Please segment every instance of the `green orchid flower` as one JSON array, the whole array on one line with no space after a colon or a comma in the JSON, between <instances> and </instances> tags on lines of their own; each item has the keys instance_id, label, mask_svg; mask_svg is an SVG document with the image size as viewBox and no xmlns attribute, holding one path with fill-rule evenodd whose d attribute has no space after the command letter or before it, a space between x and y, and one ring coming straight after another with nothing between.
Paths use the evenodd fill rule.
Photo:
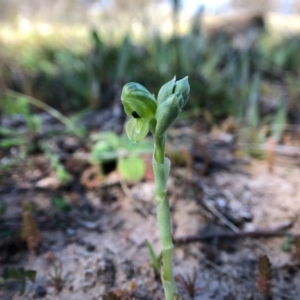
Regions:
<instances>
[{"instance_id":1,"label":"green orchid flower","mask_svg":"<svg viewBox=\"0 0 300 300\"><path fill-rule=\"evenodd\" d=\"M126 132L129 138L135 143L143 139L148 133L150 129L150 121L154 120L157 106L156 98L142 85L137 83L132 82L125 85L122 91L121 98L124 108L125 112L130 118L126 125Z\"/></svg>"},{"instance_id":2,"label":"green orchid flower","mask_svg":"<svg viewBox=\"0 0 300 300\"><path fill-rule=\"evenodd\" d=\"M137 83L132 82L126 84L123 88L121 98L124 108L125 112L129 117L138 118L147 118L152 115L153 116L155 115L157 104L155 97L143 86Z\"/></svg>"}]
</instances>

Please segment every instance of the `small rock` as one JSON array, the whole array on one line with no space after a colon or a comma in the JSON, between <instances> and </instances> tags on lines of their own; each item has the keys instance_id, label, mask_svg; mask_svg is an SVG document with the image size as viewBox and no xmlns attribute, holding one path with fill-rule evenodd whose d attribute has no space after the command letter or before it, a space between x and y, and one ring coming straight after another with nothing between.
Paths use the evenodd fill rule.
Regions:
<instances>
[{"instance_id":1,"label":"small rock","mask_svg":"<svg viewBox=\"0 0 300 300\"><path fill-rule=\"evenodd\" d=\"M67 228L66 232L67 236L69 236L70 237L75 235L76 234L76 230L72 228Z\"/></svg>"},{"instance_id":2,"label":"small rock","mask_svg":"<svg viewBox=\"0 0 300 300\"><path fill-rule=\"evenodd\" d=\"M43 298L47 295L47 291L45 287L44 286L38 285L35 292L35 298Z\"/></svg>"},{"instance_id":3,"label":"small rock","mask_svg":"<svg viewBox=\"0 0 300 300\"><path fill-rule=\"evenodd\" d=\"M94 252L96 249L95 245L89 244L86 245L86 250L89 252Z\"/></svg>"},{"instance_id":4,"label":"small rock","mask_svg":"<svg viewBox=\"0 0 300 300\"><path fill-rule=\"evenodd\" d=\"M112 259L104 259L106 260L102 261L98 267L97 274L98 278L100 278L106 286L113 287L115 283L116 271L115 265Z\"/></svg>"},{"instance_id":5,"label":"small rock","mask_svg":"<svg viewBox=\"0 0 300 300\"><path fill-rule=\"evenodd\" d=\"M121 266L121 270L125 273L126 279L129 280L133 279L136 273L136 271L133 264L132 263L132 262L126 260L126 261L123 262Z\"/></svg>"}]
</instances>

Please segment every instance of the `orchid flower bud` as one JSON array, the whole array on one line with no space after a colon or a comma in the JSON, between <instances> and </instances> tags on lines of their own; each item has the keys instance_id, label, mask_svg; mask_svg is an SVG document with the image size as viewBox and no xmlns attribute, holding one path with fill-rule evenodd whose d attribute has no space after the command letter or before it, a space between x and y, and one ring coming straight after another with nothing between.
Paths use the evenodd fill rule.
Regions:
<instances>
[{"instance_id":1,"label":"orchid flower bud","mask_svg":"<svg viewBox=\"0 0 300 300\"><path fill-rule=\"evenodd\" d=\"M183 99L183 104L181 108L183 108L186 104L188 100L190 92L190 87L188 82L188 78L186 75L186 77L180 80L176 81L175 88L175 92L179 92L182 95Z\"/></svg>"},{"instance_id":2,"label":"orchid flower bud","mask_svg":"<svg viewBox=\"0 0 300 300\"><path fill-rule=\"evenodd\" d=\"M182 106L181 109L187 103L189 96L190 91L190 87L188 81L188 77L186 77L180 80L176 81L176 75L172 80L163 85L160 90L157 97L157 105L159 106L171 95L177 92L181 94L183 98Z\"/></svg>"},{"instance_id":3,"label":"orchid flower bud","mask_svg":"<svg viewBox=\"0 0 300 300\"><path fill-rule=\"evenodd\" d=\"M158 106L162 104L170 95L174 93L175 84L176 78L176 76L174 76L174 78L170 81L165 84L161 87L157 96L157 104Z\"/></svg>"},{"instance_id":4,"label":"orchid flower bud","mask_svg":"<svg viewBox=\"0 0 300 300\"><path fill-rule=\"evenodd\" d=\"M136 119L143 118L147 118L155 115L157 104L155 99L153 95L143 86L137 83L132 82L126 84L123 88L121 98L124 108L125 112L128 116Z\"/></svg>"},{"instance_id":5,"label":"orchid flower bud","mask_svg":"<svg viewBox=\"0 0 300 300\"><path fill-rule=\"evenodd\" d=\"M168 97L158 108L156 115L157 124L156 125L155 134L158 136L162 136L168 129L173 122L177 117L181 111L183 106L184 100L181 94L179 93L175 93Z\"/></svg>"}]
</instances>

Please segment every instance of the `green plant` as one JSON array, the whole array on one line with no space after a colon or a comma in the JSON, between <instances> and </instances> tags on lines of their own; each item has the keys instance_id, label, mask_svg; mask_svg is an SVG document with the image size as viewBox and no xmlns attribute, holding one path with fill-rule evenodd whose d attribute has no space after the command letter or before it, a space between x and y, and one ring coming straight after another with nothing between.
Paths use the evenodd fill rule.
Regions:
<instances>
[{"instance_id":1,"label":"green plant","mask_svg":"<svg viewBox=\"0 0 300 300\"><path fill-rule=\"evenodd\" d=\"M70 211L71 210L71 206L65 201L63 197L59 196L56 196L52 198L52 203L55 208L60 212L66 213Z\"/></svg>"},{"instance_id":2,"label":"green plant","mask_svg":"<svg viewBox=\"0 0 300 300\"><path fill-rule=\"evenodd\" d=\"M156 99L145 87L137 83L127 83L123 88L121 98L125 112L130 118L126 125L126 131L129 138L135 143L145 138L149 131L152 133L154 140L154 150L152 162L155 180L155 197L157 204L157 219L160 235L162 247L162 260L160 268L161 279L163 284L166 300L171 300L178 299L178 295L173 273L172 259L173 245L171 231L170 210L167 195L167 181L170 169L170 160L165 155L165 148L167 136L167 130L175 120L189 99L190 88L187 77L177 81L175 76L172 80L163 85L160 89Z\"/></svg>"},{"instance_id":3,"label":"green plant","mask_svg":"<svg viewBox=\"0 0 300 300\"><path fill-rule=\"evenodd\" d=\"M295 243L296 237L292 234L288 233L286 236L285 240L284 241L281 245L281 250L285 252L289 252L291 251L293 246Z\"/></svg>"},{"instance_id":4,"label":"green plant","mask_svg":"<svg viewBox=\"0 0 300 300\"><path fill-rule=\"evenodd\" d=\"M15 115L21 115L24 119L25 124L28 130L25 136L16 129L11 129L4 127L0 127L0 133L1 137L0 144L0 148L7 149L16 146L22 146L26 145L27 151L25 152L29 152L37 147L34 137L38 135L41 131L41 118L36 114L32 114L31 108L29 104L26 100L26 96L21 96L13 98L9 95L3 96L0 95L0 111L4 111L4 114L12 116ZM30 142L27 141L30 140Z\"/></svg>"},{"instance_id":5,"label":"green plant","mask_svg":"<svg viewBox=\"0 0 300 300\"><path fill-rule=\"evenodd\" d=\"M48 275L51 281L50 286L52 286L56 289L57 293L61 292L63 285L62 272L63 270L62 261L57 258L54 254L53 252L48 252L45 257L49 268Z\"/></svg>"},{"instance_id":6,"label":"green plant","mask_svg":"<svg viewBox=\"0 0 300 300\"><path fill-rule=\"evenodd\" d=\"M27 130L25 134L17 129L9 128L0 125L0 148L7 149L12 147L25 146L25 152L21 147L21 152L20 156L24 158L27 155L41 150L42 145L42 141L47 136L53 135L55 132L42 133L42 120L39 114L33 112L32 108L35 107L45 111L64 124L69 131L81 138L83 135L84 129L75 127L75 120L66 117L58 111L39 100L29 96L7 89L6 89L4 94L0 96L0 111L9 116L18 115L23 116Z\"/></svg>"},{"instance_id":7,"label":"green plant","mask_svg":"<svg viewBox=\"0 0 300 300\"><path fill-rule=\"evenodd\" d=\"M117 169L122 177L123 179L131 181L139 181L144 177L146 168L144 160L139 156L147 154L151 151L152 147L151 143L147 140L143 140L138 146L139 147L134 147L130 141L127 136L119 136L113 132L108 131L92 136L92 140L95 140L96 142L92 148L91 153L91 162L97 164L100 162L102 163L117 162Z\"/></svg>"},{"instance_id":8,"label":"green plant","mask_svg":"<svg viewBox=\"0 0 300 300\"><path fill-rule=\"evenodd\" d=\"M197 287L196 283L197 279L197 271L194 269L192 274L186 274L185 276L181 275L178 275L176 278L177 280L180 284L186 290L192 300L196 296L197 292L202 290L202 288Z\"/></svg>"},{"instance_id":9,"label":"green plant","mask_svg":"<svg viewBox=\"0 0 300 300\"><path fill-rule=\"evenodd\" d=\"M4 127L0 127L0 134L1 138L0 143L0 148L3 149L8 149L15 146L18 146L26 144L27 140L27 138L26 137L15 130L9 129Z\"/></svg>"},{"instance_id":10,"label":"green plant","mask_svg":"<svg viewBox=\"0 0 300 300\"><path fill-rule=\"evenodd\" d=\"M146 241L146 245L148 249L150 255L152 266L154 269L156 274L159 275L160 271L160 257L156 255L154 250L151 244L147 239Z\"/></svg>"},{"instance_id":11,"label":"green plant","mask_svg":"<svg viewBox=\"0 0 300 300\"><path fill-rule=\"evenodd\" d=\"M72 178L71 177L71 176L64 166L61 163L58 155L51 150L48 146L46 142L45 142L43 143L42 144L42 148L45 154L45 155L49 160L52 168L55 172L58 179L64 184L66 184L70 182Z\"/></svg>"},{"instance_id":12,"label":"green plant","mask_svg":"<svg viewBox=\"0 0 300 300\"><path fill-rule=\"evenodd\" d=\"M20 295L23 295L25 291L26 283L26 279L28 279L32 282L34 282L36 277L36 271L34 270L26 270L23 268L5 268L3 273L3 277L0 277L0 286L8 283L12 279L20 282L21 286L20 287Z\"/></svg>"},{"instance_id":13,"label":"green plant","mask_svg":"<svg viewBox=\"0 0 300 300\"><path fill-rule=\"evenodd\" d=\"M14 92L11 95L8 91L5 96L1 96L2 100L0 103L0 109L5 113L9 115L12 115L21 114L24 118L25 123L30 133L37 133L41 131L41 121L40 117L36 114L33 114L30 107L29 103L27 100L27 96L20 94L15 95Z\"/></svg>"},{"instance_id":14,"label":"green plant","mask_svg":"<svg viewBox=\"0 0 300 300\"><path fill-rule=\"evenodd\" d=\"M51 115L62 123L72 132L79 137L83 136L82 128L77 128L74 122L70 119L66 117L62 114L60 112L39 100L33 97L29 96L7 89L6 91L6 95L10 101L4 102L5 104L0 105L0 108L9 113L19 113L24 115L26 122L27 126L31 132L35 133L41 131L41 121L38 115L31 113L29 105L32 105L47 112L47 113ZM16 100L15 103L11 101ZM9 102L13 104L8 105Z\"/></svg>"}]
</instances>

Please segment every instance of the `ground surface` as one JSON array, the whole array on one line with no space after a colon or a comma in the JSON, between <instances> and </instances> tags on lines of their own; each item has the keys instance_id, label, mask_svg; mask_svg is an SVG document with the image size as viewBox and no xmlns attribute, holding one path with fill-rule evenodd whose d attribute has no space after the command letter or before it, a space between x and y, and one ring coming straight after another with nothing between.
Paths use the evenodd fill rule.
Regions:
<instances>
[{"instance_id":1,"label":"ground surface","mask_svg":"<svg viewBox=\"0 0 300 300\"><path fill-rule=\"evenodd\" d=\"M290 225L286 232L299 235L300 189L300 168L295 162L276 158L272 172L268 171L267 162L239 157L234 150L233 140L230 136L201 134L188 125L172 132L172 147L180 151L182 160L172 156L173 151L169 150L173 165L169 182L169 197L171 205L173 230L175 243L174 262L179 291L183 299L263 299L257 288L258 272L257 262L261 255L268 255L272 265L273 299L300 299L300 269L297 265L296 244L288 244L288 238L286 234L276 237L266 237L272 230L283 226ZM0 299L60 299L85 300L100 299L108 291L117 291L128 297L119 299L164 299L159 279L151 265L150 255L145 243L146 238L158 254L160 247L155 218L154 185L150 172L142 182L132 184L123 182L115 170L111 171L104 180L91 179L90 184L83 183L67 187L51 185L50 174L43 155L36 155L32 160L9 171L9 178L3 181L0 202L7 207L1 223L6 228L22 228L22 202L29 201L33 205L40 235L39 247L30 252L24 243L10 237L1 240L0 258L2 267L19 266L38 271L35 283L27 282L25 295L20 296L18 292L19 286L13 283L0 290ZM253 231L265 237L246 237L222 238L222 233ZM52 208L54 197L63 197L72 209L65 211ZM179 243L180 238L210 234L211 238L205 241ZM50 274L54 272L53 263L60 269L62 282L55 289ZM195 281L192 298L182 283L182 279L195 276ZM183 151L179 145L184 132L188 138ZM81 176L90 166L85 165L80 172ZM45 178L49 181L43 184L39 181ZM282 251L282 245L287 247L288 252Z\"/></svg>"}]
</instances>

